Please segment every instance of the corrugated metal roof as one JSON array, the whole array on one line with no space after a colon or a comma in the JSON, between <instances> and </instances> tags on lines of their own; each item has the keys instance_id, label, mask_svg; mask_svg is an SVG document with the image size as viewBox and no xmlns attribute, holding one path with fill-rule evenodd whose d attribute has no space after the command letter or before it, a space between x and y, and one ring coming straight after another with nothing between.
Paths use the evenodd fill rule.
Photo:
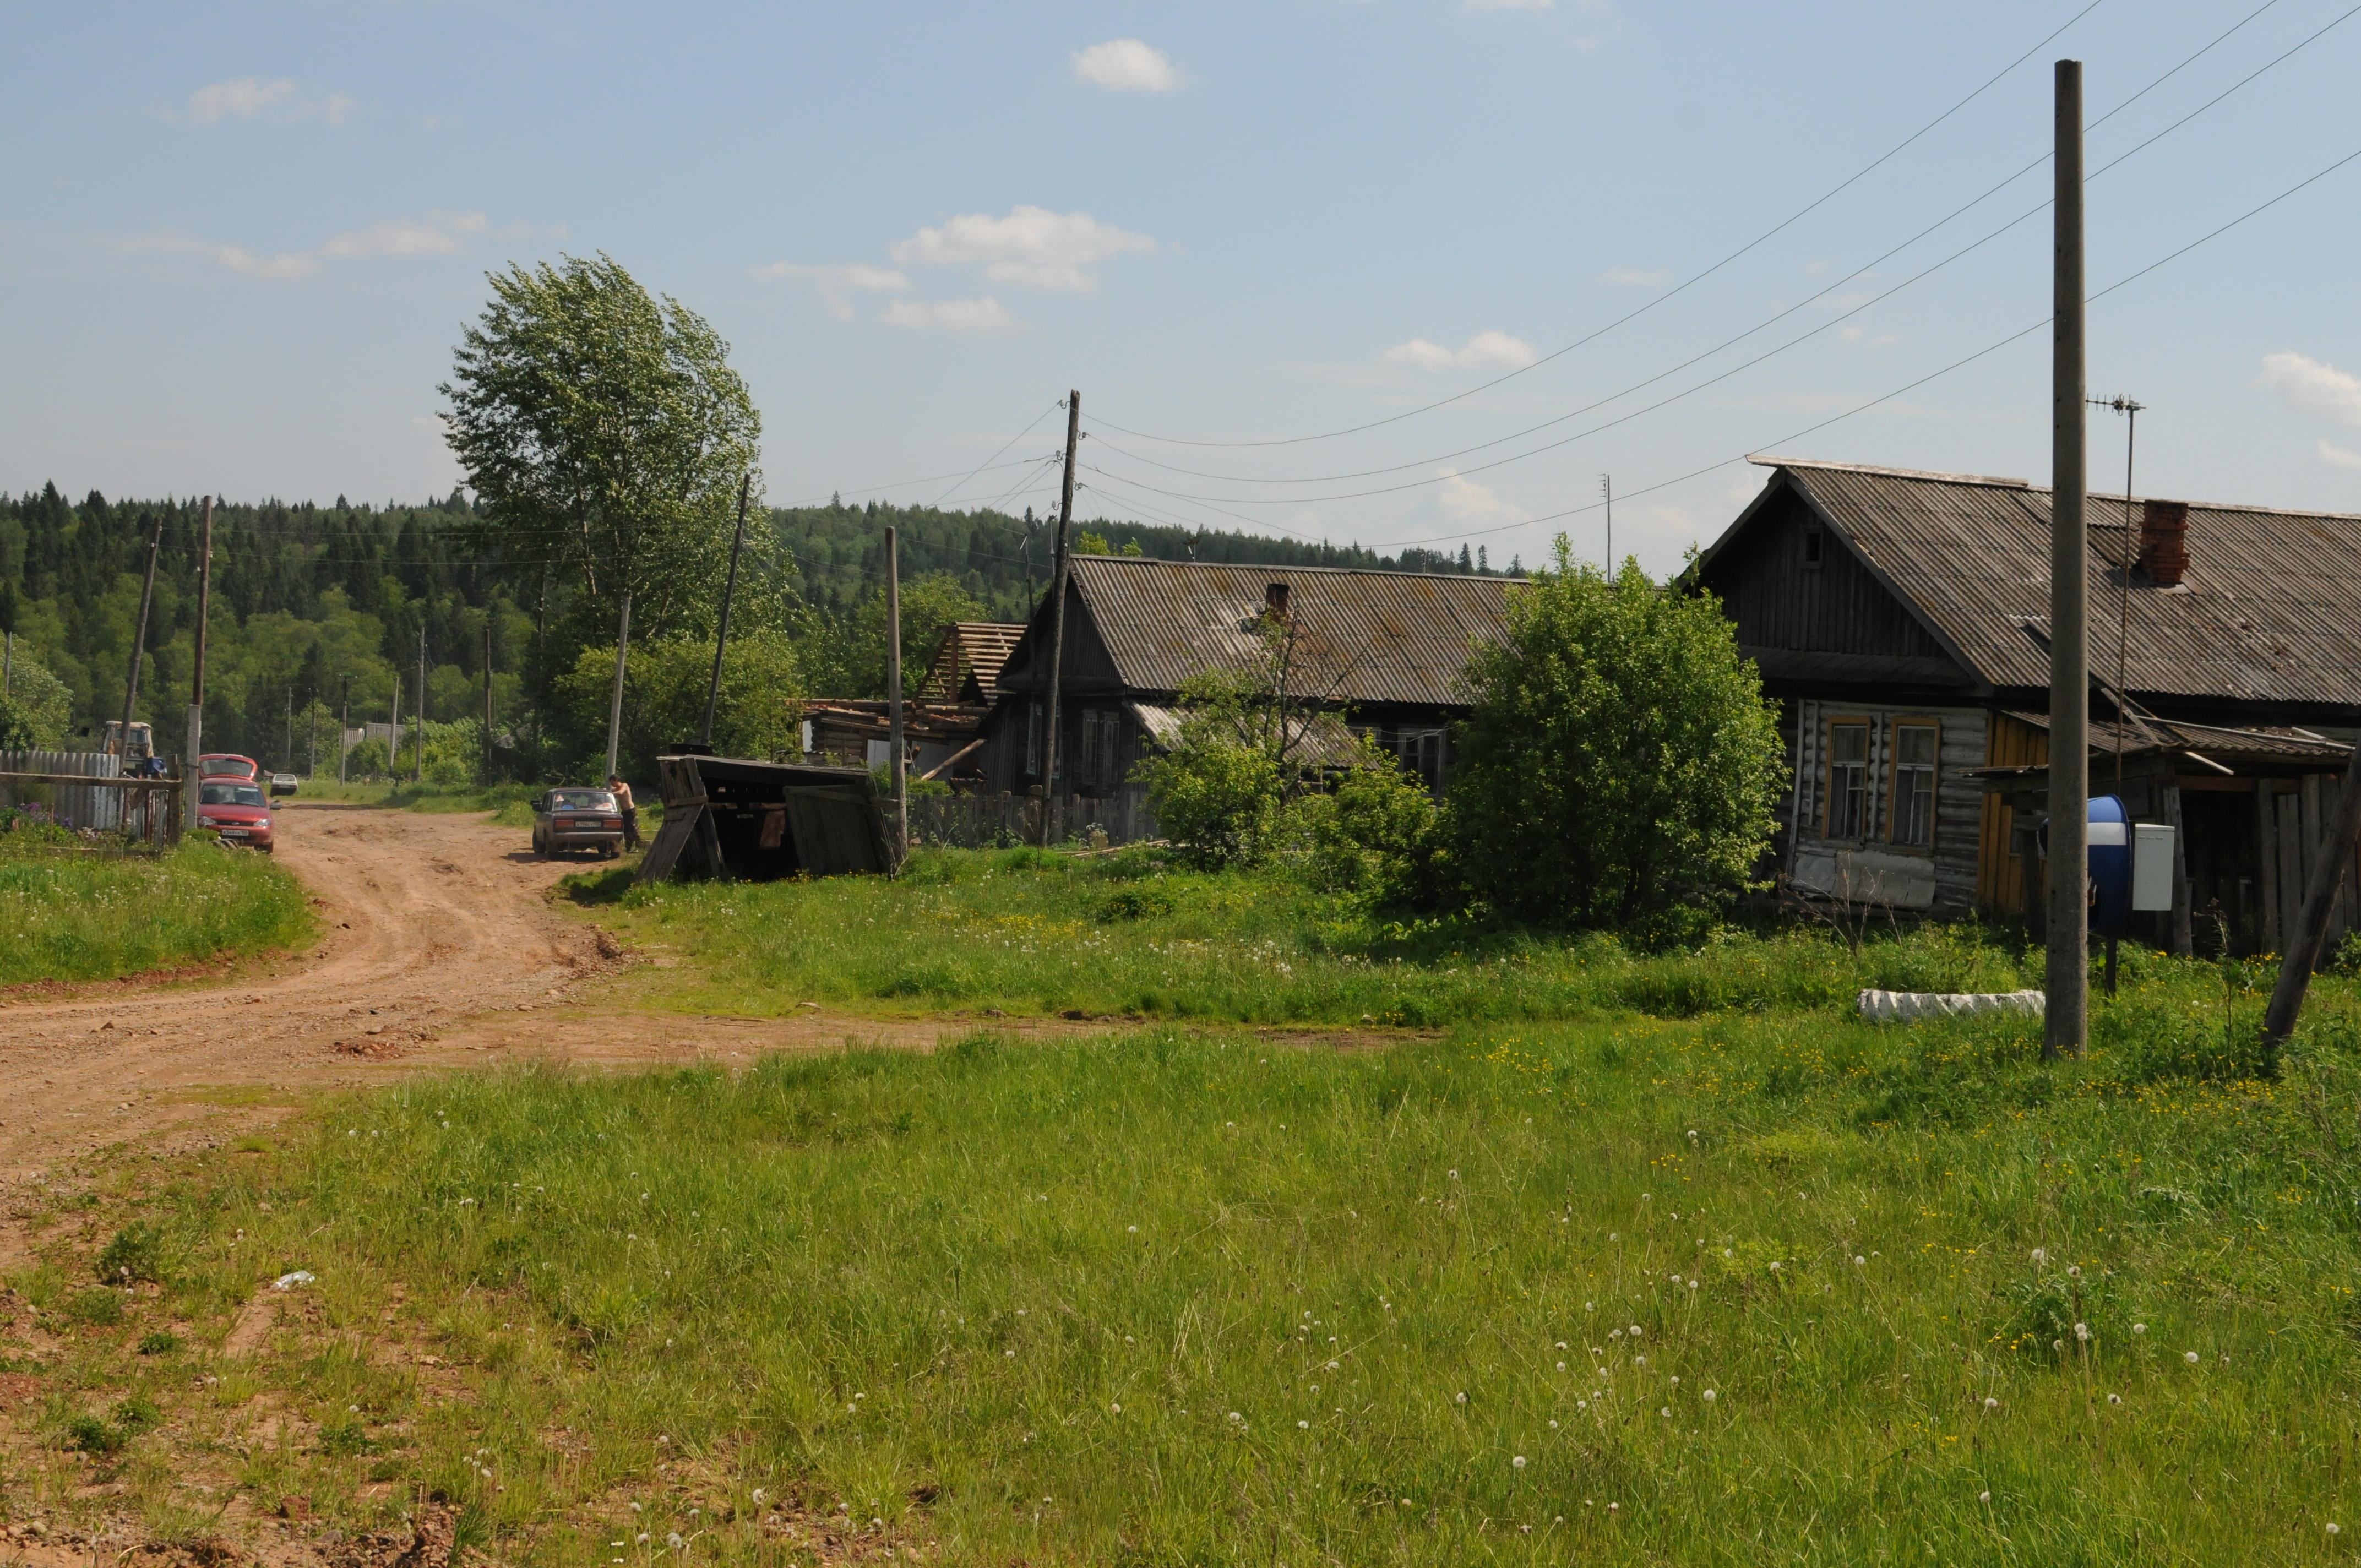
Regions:
<instances>
[{"instance_id":1,"label":"corrugated metal roof","mask_svg":"<svg viewBox=\"0 0 2361 1568\"><path fill-rule=\"evenodd\" d=\"M2345 767L2353 749L2349 744L2310 731L2281 726L2238 728L2207 725L2142 715L2126 721L2121 729L2121 749L2125 758L2149 754L2196 751L2217 762L2333 772ZM2088 746L2094 758L2112 759L2117 748L2117 727L2112 716L2092 718ZM2049 730L2049 716L2038 712L2004 709L2006 716L2036 729ZM2002 773L2006 769L1967 769L1970 773Z\"/></svg>"},{"instance_id":2,"label":"corrugated metal roof","mask_svg":"<svg viewBox=\"0 0 2361 1568\"><path fill-rule=\"evenodd\" d=\"M1290 750L1294 762L1304 766L1343 768L1356 765L1362 758L1357 737L1344 720L1332 713L1315 713L1295 721L1300 726ZM1188 711L1177 706L1135 701L1125 704L1126 709L1142 727L1157 748L1169 751L1180 744Z\"/></svg>"},{"instance_id":3,"label":"corrugated metal roof","mask_svg":"<svg viewBox=\"0 0 2361 1568\"><path fill-rule=\"evenodd\" d=\"M1469 702L1463 674L1474 644L1501 635L1509 579L1312 567L1276 567L1080 555L1070 558L1073 582L1127 690L1170 694L1206 670L1245 667L1260 647L1256 628L1273 584L1287 587L1287 618L1297 632L1290 686L1314 701L1463 706Z\"/></svg>"},{"instance_id":4,"label":"corrugated metal roof","mask_svg":"<svg viewBox=\"0 0 2361 1568\"><path fill-rule=\"evenodd\" d=\"M2309 703L2361 703L2361 516L2191 502L2187 537L2191 564L2182 586L2160 589L2134 572L2129 595L2126 687L2136 695ZM1900 589L1986 680L2000 687L2044 687L2048 683L2049 490L2020 481L1760 457L1798 488L1872 565ZM2126 556L2124 497L2093 495L2089 503L2092 664L2112 682ZM2140 500L2133 499L2131 531L2136 538Z\"/></svg>"}]
</instances>

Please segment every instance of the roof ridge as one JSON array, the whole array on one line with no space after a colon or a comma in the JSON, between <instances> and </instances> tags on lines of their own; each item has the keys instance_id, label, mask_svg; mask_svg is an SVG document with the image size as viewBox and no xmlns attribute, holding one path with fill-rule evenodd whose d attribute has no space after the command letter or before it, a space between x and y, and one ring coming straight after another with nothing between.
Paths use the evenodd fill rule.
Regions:
<instances>
[{"instance_id":1,"label":"roof ridge","mask_svg":"<svg viewBox=\"0 0 2361 1568\"><path fill-rule=\"evenodd\" d=\"M1760 454L1748 454L1745 460L1757 466L1841 471L1958 484L2026 489L2035 488L2025 478L1933 471L1824 460L1789 458Z\"/></svg>"},{"instance_id":2,"label":"roof ridge","mask_svg":"<svg viewBox=\"0 0 2361 1568\"><path fill-rule=\"evenodd\" d=\"M1252 572L1297 572L1371 576L1381 578L1421 578L1445 581L1517 583L1528 580L1495 572L1439 573L1357 566L1283 565L1267 563L1180 561L1144 556L1103 555L1094 554L1070 554L1069 566L1085 563L1142 566L1163 566L1203 570L1235 570Z\"/></svg>"}]
</instances>

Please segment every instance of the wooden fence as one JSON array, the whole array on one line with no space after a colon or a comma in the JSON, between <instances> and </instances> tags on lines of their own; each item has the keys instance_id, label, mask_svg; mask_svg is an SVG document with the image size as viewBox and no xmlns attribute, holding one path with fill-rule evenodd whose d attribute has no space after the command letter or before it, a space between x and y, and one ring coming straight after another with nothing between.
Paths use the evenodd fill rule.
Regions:
<instances>
[{"instance_id":1,"label":"wooden fence","mask_svg":"<svg viewBox=\"0 0 2361 1568\"><path fill-rule=\"evenodd\" d=\"M43 750L0 751L0 807L16 807L74 831L120 836L132 843L156 849L179 840L182 783L171 778L124 777L118 758L104 753Z\"/></svg>"},{"instance_id":2,"label":"wooden fence","mask_svg":"<svg viewBox=\"0 0 2361 1568\"><path fill-rule=\"evenodd\" d=\"M967 848L1013 847L1040 842L1045 802L1023 795L954 795L913 798L909 803L909 831L915 843ZM1059 828L1062 839L1089 839L1094 828L1104 833L1111 845L1153 839L1159 835L1143 789L1127 789L1109 797L1070 796L1060 814Z\"/></svg>"}]
</instances>

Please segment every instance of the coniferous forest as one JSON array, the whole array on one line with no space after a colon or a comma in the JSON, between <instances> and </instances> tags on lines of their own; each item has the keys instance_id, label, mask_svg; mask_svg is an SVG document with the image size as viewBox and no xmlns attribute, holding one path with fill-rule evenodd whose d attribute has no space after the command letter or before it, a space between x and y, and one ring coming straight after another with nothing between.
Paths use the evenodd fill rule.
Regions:
<instances>
[{"instance_id":1,"label":"coniferous forest","mask_svg":"<svg viewBox=\"0 0 2361 1568\"><path fill-rule=\"evenodd\" d=\"M516 779L577 772L604 716L567 714L561 677L580 657L531 583L478 558L468 497L419 505L262 501L215 504L204 744L256 756L272 769L334 771L338 721L384 723L399 689L404 722L415 716L422 630L429 722L473 727L484 710L485 629L489 625L496 771ZM52 485L0 501L0 629L14 630L12 666L0 718L19 731L4 742L88 747L122 708L149 542L159 538L155 588L144 640L134 717L152 724L160 752L181 751L194 655L201 503L197 498L111 501L95 490L71 502ZM752 564L745 581L783 585L802 696L883 696L884 528L899 529L906 676L914 685L946 620L1025 619L1050 572L1051 520L990 510L950 511L873 503L773 510L776 561ZM1414 550L1386 557L1365 549L1256 535L1077 519L1075 547L1171 559L1450 572L1488 570L1468 555Z\"/></svg>"}]
</instances>

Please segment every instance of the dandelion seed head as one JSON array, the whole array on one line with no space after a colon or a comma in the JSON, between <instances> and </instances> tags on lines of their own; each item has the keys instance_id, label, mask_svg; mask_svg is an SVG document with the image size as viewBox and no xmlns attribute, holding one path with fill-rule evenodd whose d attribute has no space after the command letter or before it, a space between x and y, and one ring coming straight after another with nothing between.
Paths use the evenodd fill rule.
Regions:
<instances>
[{"instance_id":1,"label":"dandelion seed head","mask_svg":"<svg viewBox=\"0 0 2361 1568\"><path fill-rule=\"evenodd\" d=\"M1980 1493L1979 1497L1979 1502L1988 1504L1991 1500L1991 1494L1988 1489Z\"/></svg>"},{"instance_id":2,"label":"dandelion seed head","mask_svg":"<svg viewBox=\"0 0 2361 1568\"><path fill-rule=\"evenodd\" d=\"M2196 1365L2200 1360L2199 1353L2192 1350L2184 1353L2184 1360L2191 1365Z\"/></svg>"},{"instance_id":3,"label":"dandelion seed head","mask_svg":"<svg viewBox=\"0 0 2361 1568\"><path fill-rule=\"evenodd\" d=\"M2135 1335L2144 1335L2148 1326L2144 1322L2135 1322L2130 1329Z\"/></svg>"},{"instance_id":4,"label":"dandelion seed head","mask_svg":"<svg viewBox=\"0 0 2361 1568\"><path fill-rule=\"evenodd\" d=\"M1982 1409L1988 1411L1995 1410L2000 1407L2000 1401L1996 1398L1988 1396L1982 1401Z\"/></svg>"},{"instance_id":5,"label":"dandelion seed head","mask_svg":"<svg viewBox=\"0 0 2361 1568\"><path fill-rule=\"evenodd\" d=\"M1702 1391L1701 1398L1703 1401L1709 1404L1715 1402L1718 1398L1718 1393L1710 1387Z\"/></svg>"}]
</instances>

